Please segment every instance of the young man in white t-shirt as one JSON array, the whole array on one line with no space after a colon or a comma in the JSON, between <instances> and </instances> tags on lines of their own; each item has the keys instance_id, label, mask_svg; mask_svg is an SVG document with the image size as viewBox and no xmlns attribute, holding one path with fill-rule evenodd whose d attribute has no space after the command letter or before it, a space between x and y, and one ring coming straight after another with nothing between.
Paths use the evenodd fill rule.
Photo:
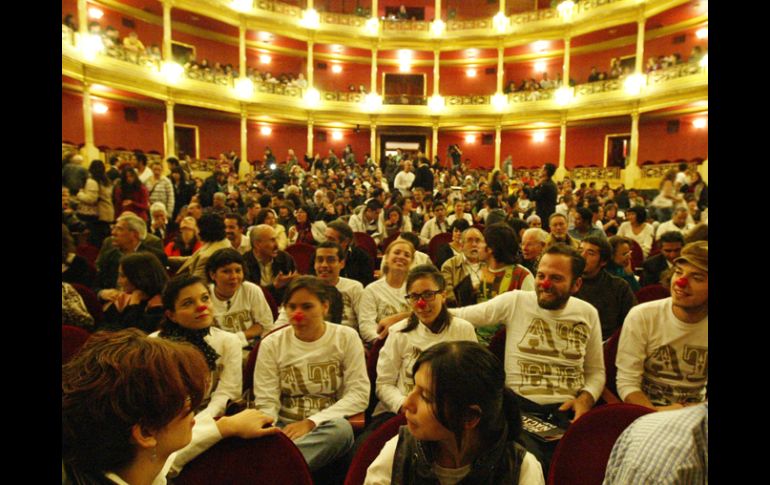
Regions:
<instances>
[{"instance_id":1,"label":"young man in white t-shirt","mask_svg":"<svg viewBox=\"0 0 770 485\"><path fill-rule=\"evenodd\" d=\"M699 241L686 245L674 263L674 271L671 281L671 297L646 303L633 308L626 317L621 333L616 360L617 366L617 388L621 398L626 402L658 410L678 409L705 400L708 371L708 241Z\"/></svg>"}]
</instances>

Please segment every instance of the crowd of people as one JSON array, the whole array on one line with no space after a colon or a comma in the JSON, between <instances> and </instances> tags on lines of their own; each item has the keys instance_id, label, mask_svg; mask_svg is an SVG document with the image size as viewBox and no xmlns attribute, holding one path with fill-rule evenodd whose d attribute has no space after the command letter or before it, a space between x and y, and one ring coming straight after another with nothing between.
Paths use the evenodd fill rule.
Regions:
<instances>
[{"instance_id":1,"label":"crowd of people","mask_svg":"<svg viewBox=\"0 0 770 485\"><path fill-rule=\"evenodd\" d=\"M367 483L413 483L419 468L443 481L448 476L488 477L511 472L520 484L543 484L555 444L538 442L521 425L521 413L552 417L564 426L601 402L606 383L601 342L619 334L617 391L621 400L659 410L677 409L704 401L707 376L708 202L706 186L696 168L684 164L664 176L657 195L619 185L554 181L555 165L545 164L536 180L516 177L508 157L501 170L472 169L458 146L451 146L445 162L400 150L375 163L367 153L360 161L349 144L341 153L299 157L290 149L282 160L269 148L240 175L242 161L232 152L222 154L211 176L197 180L185 160L149 161L144 153L85 164L80 154L66 154L62 169L62 322L96 332L81 354L64 369L65 467L71 476L114 475L130 483L131 473L177 475L190 460L225 436L259 437L279 430L295 442L313 473L345 465L370 434L394 415L405 414L409 425L386 445L370 468ZM77 385L95 352L122 347L151 352L170 373L136 376L118 396L106 376L99 400ZM109 439L123 440L124 456L103 459L90 456L81 435L105 424L90 420L79 422L92 406L110 406L132 431ZM228 414L228 405L238 401L244 388L242 365L255 344L260 343L254 374L252 409ZM640 286L656 285L671 296L654 302L636 304ZM486 450L506 450L493 456L512 465L504 472L482 467ZM145 396L149 379L171 380L169 396ZM80 291L89 291L105 309L98 318L85 308ZM381 346L375 379L367 375L364 356ZM364 431L355 434L347 418L371 410ZM132 403L108 403L130 393L149 407L117 412ZM180 360L175 342L186 342L200 358ZM137 358L110 362L126 373L138 372ZM436 452L415 462L401 461L416 447ZM504 350L496 358L485 349L504 333ZM164 430L178 425L186 436L168 444ZM637 244L646 259L636 268L630 255ZM292 255L297 247L307 248L313 256L306 262ZM80 254L85 246L97 254L93 263ZM146 461L156 445L159 461ZM457 425L465 415L474 426ZM450 376L454 386L438 385Z\"/></svg>"}]
</instances>

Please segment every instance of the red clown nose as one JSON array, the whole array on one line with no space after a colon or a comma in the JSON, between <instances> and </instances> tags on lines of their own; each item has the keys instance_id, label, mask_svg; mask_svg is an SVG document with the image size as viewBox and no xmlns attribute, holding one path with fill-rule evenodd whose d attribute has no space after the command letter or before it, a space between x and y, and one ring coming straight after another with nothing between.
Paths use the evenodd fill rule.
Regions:
<instances>
[{"instance_id":1,"label":"red clown nose","mask_svg":"<svg viewBox=\"0 0 770 485\"><path fill-rule=\"evenodd\" d=\"M298 323L300 323L305 319L305 315L302 311L298 310L293 313L291 318Z\"/></svg>"},{"instance_id":2,"label":"red clown nose","mask_svg":"<svg viewBox=\"0 0 770 485\"><path fill-rule=\"evenodd\" d=\"M416 303L417 308L422 310L423 309L427 306L427 304L425 300L421 299Z\"/></svg>"},{"instance_id":3,"label":"red clown nose","mask_svg":"<svg viewBox=\"0 0 770 485\"><path fill-rule=\"evenodd\" d=\"M686 287L688 282L687 278L683 277L681 277L675 281L675 285L680 288L682 288Z\"/></svg>"},{"instance_id":4,"label":"red clown nose","mask_svg":"<svg viewBox=\"0 0 770 485\"><path fill-rule=\"evenodd\" d=\"M208 310L208 307L204 305L202 305L196 308L197 313L198 312L202 312Z\"/></svg>"},{"instance_id":5,"label":"red clown nose","mask_svg":"<svg viewBox=\"0 0 770 485\"><path fill-rule=\"evenodd\" d=\"M546 290L550 289L550 288L552 284L550 280L544 280L541 285L542 289Z\"/></svg>"}]
</instances>

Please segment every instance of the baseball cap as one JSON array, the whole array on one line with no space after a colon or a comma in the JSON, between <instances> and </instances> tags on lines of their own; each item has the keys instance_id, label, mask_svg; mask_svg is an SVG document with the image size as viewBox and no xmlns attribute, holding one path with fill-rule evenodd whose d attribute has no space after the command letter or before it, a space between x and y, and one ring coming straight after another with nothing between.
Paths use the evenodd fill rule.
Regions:
<instances>
[{"instance_id":1,"label":"baseball cap","mask_svg":"<svg viewBox=\"0 0 770 485\"><path fill-rule=\"evenodd\" d=\"M704 271L708 272L708 241L697 241L688 244L683 248L679 257L673 263L682 262L686 262Z\"/></svg>"}]
</instances>

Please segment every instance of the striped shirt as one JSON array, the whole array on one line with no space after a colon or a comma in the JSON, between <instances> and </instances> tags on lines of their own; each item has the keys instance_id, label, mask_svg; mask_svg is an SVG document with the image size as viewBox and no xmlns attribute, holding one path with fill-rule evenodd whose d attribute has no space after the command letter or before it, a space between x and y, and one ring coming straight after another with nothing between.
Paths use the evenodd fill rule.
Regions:
<instances>
[{"instance_id":1,"label":"striped shirt","mask_svg":"<svg viewBox=\"0 0 770 485\"><path fill-rule=\"evenodd\" d=\"M690 485L708 483L708 402L674 411L663 411L643 416L630 425L621 435L615 444L609 459L603 485L665 484Z\"/></svg>"}]
</instances>

